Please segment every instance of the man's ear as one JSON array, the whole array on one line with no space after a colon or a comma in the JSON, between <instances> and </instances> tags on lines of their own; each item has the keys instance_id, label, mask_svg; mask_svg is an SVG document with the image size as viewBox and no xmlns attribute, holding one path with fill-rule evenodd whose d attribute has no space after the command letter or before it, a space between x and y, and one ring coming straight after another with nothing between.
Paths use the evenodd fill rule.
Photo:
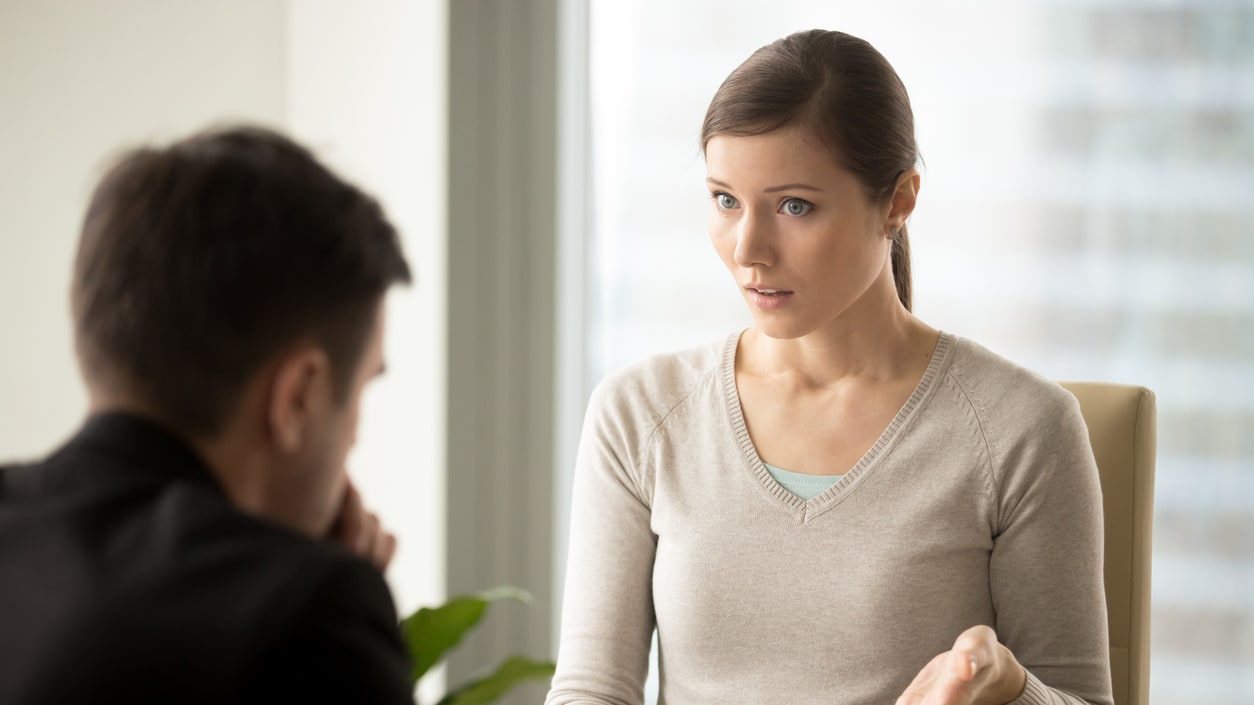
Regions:
<instances>
[{"instance_id":1,"label":"man's ear","mask_svg":"<svg viewBox=\"0 0 1254 705\"><path fill-rule=\"evenodd\" d=\"M280 453L295 453L301 449L311 434L318 432L316 426L321 415L326 412L331 403L330 362L324 351L314 346L302 346L282 356L275 368L271 379L267 418L269 434Z\"/></svg>"},{"instance_id":2,"label":"man's ear","mask_svg":"<svg viewBox=\"0 0 1254 705\"><path fill-rule=\"evenodd\" d=\"M915 208L921 183L921 175L915 167L904 171L898 179L889 204L888 213L885 224L885 235L890 237L903 226Z\"/></svg>"}]
</instances>

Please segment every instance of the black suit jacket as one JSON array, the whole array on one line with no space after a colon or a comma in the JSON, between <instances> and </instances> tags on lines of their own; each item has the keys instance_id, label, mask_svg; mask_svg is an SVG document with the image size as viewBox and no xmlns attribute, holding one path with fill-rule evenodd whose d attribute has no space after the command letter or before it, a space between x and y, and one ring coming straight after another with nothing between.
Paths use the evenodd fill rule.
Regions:
<instances>
[{"instance_id":1,"label":"black suit jacket","mask_svg":"<svg viewBox=\"0 0 1254 705\"><path fill-rule=\"evenodd\" d=\"M235 509L208 469L188 447L158 427L131 415L109 414L92 417L76 437L41 464L0 469L0 703L7 705L117 703L413 703L409 661L399 636L395 609L383 577L373 566L332 545L317 542Z\"/></svg>"}]
</instances>

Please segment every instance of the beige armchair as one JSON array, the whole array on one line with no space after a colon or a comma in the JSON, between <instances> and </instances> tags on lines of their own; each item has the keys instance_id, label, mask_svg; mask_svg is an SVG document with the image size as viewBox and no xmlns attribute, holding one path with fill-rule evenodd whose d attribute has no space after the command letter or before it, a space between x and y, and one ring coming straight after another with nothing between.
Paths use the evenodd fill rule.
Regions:
<instances>
[{"instance_id":1,"label":"beige armchair","mask_svg":"<svg viewBox=\"0 0 1254 705\"><path fill-rule=\"evenodd\" d=\"M1150 610L1151 548L1156 437L1156 407L1153 393L1143 387L1093 382L1063 382L1064 386L1078 399L1086 422L1099 471L1103 497L1105 533L1104 571L1110 638L1110 651L1115 705L1148 705L1150 638Z\"/></svg>"}]
</instances>

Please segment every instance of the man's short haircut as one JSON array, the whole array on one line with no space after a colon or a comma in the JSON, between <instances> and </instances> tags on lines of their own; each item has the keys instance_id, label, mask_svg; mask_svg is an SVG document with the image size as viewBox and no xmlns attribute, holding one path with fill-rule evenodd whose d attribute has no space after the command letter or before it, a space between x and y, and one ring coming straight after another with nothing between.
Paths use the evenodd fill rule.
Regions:
<instances>
[{"instance_id":1,"label":"man's short haircut","mask_svg":"<svg viewBox=\"0 0 1254 705\"><path fill-rule=\"evenodd\" d=\"M207 131L163 148L144 147L125 153L98 183L88 206L76 257L71 298L78 353L88 382L138 397L182 432L210 436L218 432L237 403L247 379L287 347L304 340L315 341L328 353L338 401L344 401L376 320L375 308L390 285L410 282L411 275L396 232L375 200L324 167L304 148L280 134L260 128L240 127Z\"/></svg>"}]
</instances>

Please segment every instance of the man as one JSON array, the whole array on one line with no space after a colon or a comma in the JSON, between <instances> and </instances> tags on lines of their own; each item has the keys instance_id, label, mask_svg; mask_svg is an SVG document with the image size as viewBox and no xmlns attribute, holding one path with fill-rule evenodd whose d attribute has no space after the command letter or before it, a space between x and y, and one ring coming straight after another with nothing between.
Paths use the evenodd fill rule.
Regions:
<instances>
[{"instance_id":1,"label":"man","mask_svg":"<svg viewBox=\"0 0 1254 705\"><path fill-rule=\"evenodd\" d=\"M383 298L390 286L411 280L396 234L376 202L328 171L300 146L270 131L240 128L203 133L162 149L142 148L125 155L97 185L84 221L73 276L72 300L76 353L90 398L89 419L69 443L38 464L0 469L0 703L214 703L279 702L413 703L409 662L398 633L395 609L381 572L395 543L361 503L345 472L345 458L354 442L361 389L382 370Z\"/></svg>"}]
</instances>

